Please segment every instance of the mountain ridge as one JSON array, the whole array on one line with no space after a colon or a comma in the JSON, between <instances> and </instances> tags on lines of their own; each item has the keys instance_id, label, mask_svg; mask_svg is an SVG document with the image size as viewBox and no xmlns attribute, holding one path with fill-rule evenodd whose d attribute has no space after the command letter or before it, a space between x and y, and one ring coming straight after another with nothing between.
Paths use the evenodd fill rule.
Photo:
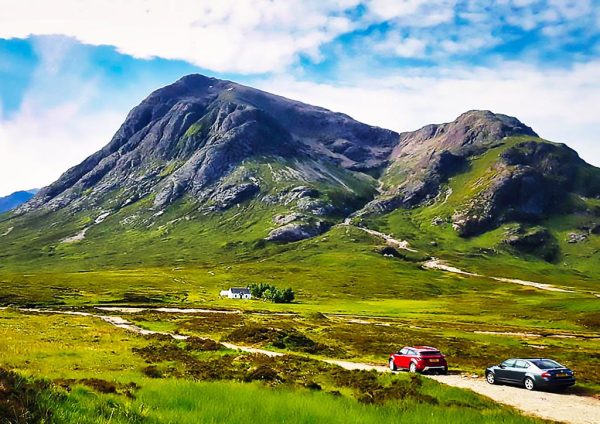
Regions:
<instances>
[{"instance_id":1,"label":"mountain ridge","mask_svg":"<svg viewBox=\"0 0 600 424\"><path fill-rule=\"evenodd\" d=\"M16 208L22 204L30 200L40 190L36 189L29 190L22 190L14 192L6 196L0 197L0 213L8 212Z\"/></svg>"},{"instance_id":2,"label":"mountain ridge","mask_svg":"<svg viewBox=\"0 0 600 424\"><path fill-rule=\"evenodd\" d=\"M440 211L429 219L440 226L448 225L461 238L477 237L514 221L523 227L506 236L506 245L516 252L532 240L530 228L553 216L582 215L586 228L596 228L595 199L600 199L600 171L579 158L576 152L566 146L541 139L534 130L511 116L476 110L465 112L450 123L427 125L415 131L400 133L363 124L345 115L230 82L192 74L155 91L131 111L108 145L71 169L10 215L16 218L34 216L61 217L88 216L77 231L85 233L90 227L102 227L106 215L125 215L121 222L130 222L143 214L145 225L151 225L163 214L171 216L168 227L184 219L194 222L209 216L218 217L231 209L239 209L239 214L258 213L247 225L255 243L288 243L315 237L347 219L358 225L387 225L388 218L402 210L428 214ZM556 239L543 228L538 233L548 246L541 255L548 260L556 260ZM81 240L80 236L63 234L59 240Z\"/></svg>"}]
</instances>

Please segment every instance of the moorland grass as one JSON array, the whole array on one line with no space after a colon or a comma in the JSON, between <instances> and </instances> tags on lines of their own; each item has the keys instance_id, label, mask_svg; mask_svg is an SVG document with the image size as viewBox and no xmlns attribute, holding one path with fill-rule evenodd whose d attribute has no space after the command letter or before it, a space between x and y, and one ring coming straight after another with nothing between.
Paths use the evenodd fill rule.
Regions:
<instances>
[{"instance_id":1,"label":"moorland grass","mask_svg":"<svg viewBox=\"0 0 600 424\"><path fill-rule=\"evenodd\" d=\"M27 314L3 309L0 313L1 332L0 367L15 369L32 381L43 379L44 383L37 392L28 392L28 407L43 414L45 423L107 423L288 422L293 423L340 422L414 422L420 420L436 423L457 422L466 417L474 422L530 423L542 421L523 417L515 412L467 391L444 387L435 382L418 378L416 393L375 405L356 402L350 390L324 383L328 390L340 389L343 395L303 389L287 384L270 387L262 383L244 383L237 381L196 381L178 378L146 378L143 371L147 364L135 350L145 346L159 358L165 351L157 348L156 342L172 346L180 354L166 358L166 365L177 374L189 369L198 377L197 368L222 354L217 352L188 351L186 343L131 335L108 324L88 317ZM408 375L380 375L376 373L354 372L344 370L338 379L351 377L366 382L367 388L379 379L386 386L396 380L406 388L411 387ZM299 361L295 367L305 363L308 369L296 368L294 372L300 377L306 372L318 375L318 369L310 371L311 362ZM129 388L110 393L115 385ZM336 375L335 366L323 365L330 369Z\"/></svg>"}]
</instances>

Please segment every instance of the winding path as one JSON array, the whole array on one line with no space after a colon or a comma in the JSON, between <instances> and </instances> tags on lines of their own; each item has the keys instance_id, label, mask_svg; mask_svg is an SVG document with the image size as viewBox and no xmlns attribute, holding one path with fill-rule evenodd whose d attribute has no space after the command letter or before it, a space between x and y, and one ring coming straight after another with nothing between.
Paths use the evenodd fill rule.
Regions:
<instances>
[{"instance_id":1,"label":"winding path","mask_svg":"<svg viewBox=\"0 0 600 424\"><path fill-rule=\"evenodd\" d=\"M486 278L500 282L516 284L532 287L542 290L558 292L572 293L576 291L569 288L562 288L549 284L535 282L511 278L488 276L462 270L447 263L437 258L433 257L421 265L426 269L433 269L461 275ZM410 247L409 242L405 240L398 240L387 234L363 227L357 226L352 224L350 219L346 219L340 226L350 226L374 236L384 239L389 246L398 248L412 252L419 252L415 249ZM596 297L600 297L600 294L593 293Z\"/></svg>"}]
</instances>

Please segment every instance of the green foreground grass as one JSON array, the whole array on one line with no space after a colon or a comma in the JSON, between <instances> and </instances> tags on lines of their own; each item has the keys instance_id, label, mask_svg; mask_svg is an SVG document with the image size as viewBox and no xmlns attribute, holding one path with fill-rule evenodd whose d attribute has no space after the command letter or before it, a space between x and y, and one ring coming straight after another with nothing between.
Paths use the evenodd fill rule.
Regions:
<instances>
[{"instance_id":1,"label":"green foreground grass","mask_svg":"<svg viewBox=\"0 0 600 424\"><path fill-rule=\"evenodd\" d=\"M210 377L202 369L221 357L251 362L262 359L225 350L214 352L190 350L179 342L132 335L91 317L30 314L3 309L0 313L0 369L14 369L21 376L12 381L3 370L0 374L2 392L7 395L0 404L0 411L10 414L21 412L16 422L71 423L244 423L259 422L320 423L421 422L444 423L464 422L533 423L542 421L526 417L467 391L446 387L427 379L411 379L407 374L382 376L367 372L336 371L337 367L327 365L327 371L338 384L347 384L344 388L323 382L323 389L306 389L291 381L271 380L248 382L223 375ZM356 400L364 397L356 398L354 384L361 384L368 394L370 385L376 384L383 389L397 383L400 394L375 403ZM323 372L313 368L318 362L301 362L302 368L294 367L296 374L317 377ZM146 374L149 361L156 361L160 367L173 374L150 379ZM158 358L152 360L147 356L139 355L140 350ZM256 370L252 366L242 373Z\"/></svg>"},{"instance_id":2,"label":"green foreground grass","mask_svg":"<svg viewBox=\"0 0 600 424\"><path fill-rule=\"evenodd\" d=\"M144 381L135 401L125 402L112 396L99 395L84 388L77 388L67 396L45 395L41 400L42 404L53 412L47 422L88 424L109 423L159 423L164 424L187 423L288 423L412 423L417 422L440 423L481 422L516 424L542 422L532 418L527 418L494 406L465 394L451 406L434 406L401 400L384 405L364 405L350 399L329 394L298 389L281 388L275 389L256 383L216 382L207 383L178 380L164 381ZM474 402L478 403L477 408L463 406Z\"/></svg>"}]
</instances>

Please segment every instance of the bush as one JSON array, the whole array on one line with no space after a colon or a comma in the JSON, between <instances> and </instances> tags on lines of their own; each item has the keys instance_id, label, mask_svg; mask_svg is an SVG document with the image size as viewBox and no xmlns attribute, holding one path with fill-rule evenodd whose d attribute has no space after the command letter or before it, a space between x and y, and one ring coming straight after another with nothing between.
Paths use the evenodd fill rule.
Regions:
<instances>
[{"instance_id":1,"label":"bush","mask_svg":"<svg viewBox=\"0 0 600 424\"><path fill-rule=\"evenodd\" d=\"M295 297L294 291L290 288L280 289L273 285L263 283L257 284L250 284L248 287L253 297L259 299L267 300L276 303L290 303L294 301Z\"/></svg>"}]
</instances>

